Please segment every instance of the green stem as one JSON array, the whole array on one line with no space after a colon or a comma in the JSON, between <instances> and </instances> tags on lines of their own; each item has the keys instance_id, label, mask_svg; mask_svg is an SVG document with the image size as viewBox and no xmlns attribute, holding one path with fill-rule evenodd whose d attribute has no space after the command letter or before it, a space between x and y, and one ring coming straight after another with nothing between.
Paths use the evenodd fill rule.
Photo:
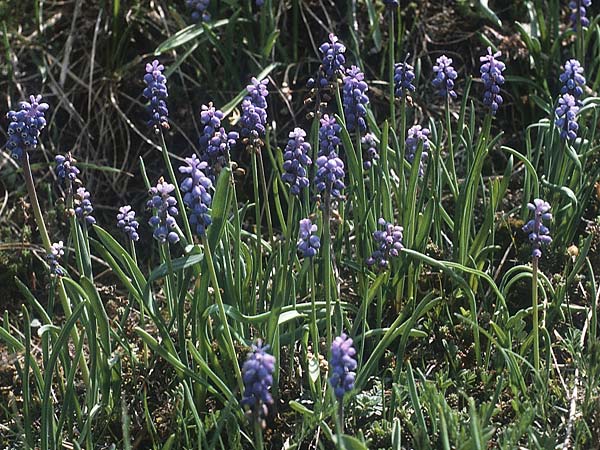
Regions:
<instances>
[{"instance_id":1,"label":"green stem","mask_svg":"<svg viewBox=\"0 0 600 450\"><path fill-rule=\"evenodd\" d=\"M331 241L330 218L330 194L326 192L323 205L324 207L322 216L323 218L323 264L324 266L323 271L326 308L326 331L327 335L326 340L327 344L327 348L331 348L332 338L332 319L331 302L332 298L331 285Z\"/></svg>"},{"instance_id":2,"label":"green stem","mask_svg":"<svg viewBox=\"0 0 600 450\"><path fill-rule=\"evenodd\" d=\"M533 267L532 276L532 320L534 344L534 366L536 374L539 372L540 357L539 352L539 334L538 303L538 272L539 258L534 256L532 262Z\"/></svg>"},{"instance_id":3,"label":"green stem","mask_svg":"<svg viewBox=\"0 0 600 450\"><path fill-rule=\"evenodd\" d=\"M22 160L23 165L22 167L26 186L35 218L45 250L48 255L51 251L51 243L41 210L36 191L31 170L28 153L25 151ZM66 319L72 315L72 311L70 305L62 280L59 276L57 284L59 296L62 304ZM80 368L85 385L89 388L90 386L89 371L85 359L82 354L78 363ZM76 349L79 344L79 335L74 327L71 333L71 338Z\"/></svg>"},{"instance_id":4,"label":"green stem","mask_svg":"<svg viewBox=\"0 0 600 450\"><path fill-rule=\"evenodd\" d=\"M447 133L448 153L448 157L450 164L450 172L451 176L450 185L454 198L458 198L458 184L455 166L455 159L453 143L453 135L451 119L450 112L449 96L446 97L445 111L446 127Z\"/></svg>"},{"instance_id":5,"label":"green stem","mask_svg":"<svg viewBox=\"0 0 600 450\"><path fill-rule=\"evenodd\" d=\"M396 125L395 100L394 69L395 69L395 43L394 20L394 13L395 12L391 11L389 20L388 53L388 61L389 85L390 107L390 119L392 124Z\"/></svg>"},{"instance_id":6,"label":"green stem","mask_svg":"<svg viewBox=\"0 0 600 450\"><path fill-rule=\"evenodd\" d=\"M263 434L262 426L261 425L261 421L259 418L257 413L253 413L252 415L254 426L255 449L260 450L264 449Z\"/></svg>"},{"instance_id":7,"label":"green stem","mask_svg":"<svg viewBox=\"0 0 600 450\"><path fill-rule=\"evenodd\" d=\"M273 234L272 218L270 209L270 205L268 199L268 191L266 181L264 166L261 150L259 146L257 157L258 161L258 169L260 173L260 178L261 186L263 191L265 212L266 213L267 227L271 244L273 244L274 235Z\"/></svg>"},{"instance_id":8,"label":"green stem","mask_svg":"<svg viewBox=\"0 0 600 450\"><path fill-rule=\"evenodd\" d=\"M217 277L212 256L212 252L206 236L203 236L202 240L204 249L204 254L208 269L210 279L213 285L214 293L219 313L219 318L224 331L226 343L226 350L229 355L236 377L240 391L243 392L244 387L241 372L235 351L233 340L228 323L223 301L221 295Z\"/></svg>"}]
</instances>

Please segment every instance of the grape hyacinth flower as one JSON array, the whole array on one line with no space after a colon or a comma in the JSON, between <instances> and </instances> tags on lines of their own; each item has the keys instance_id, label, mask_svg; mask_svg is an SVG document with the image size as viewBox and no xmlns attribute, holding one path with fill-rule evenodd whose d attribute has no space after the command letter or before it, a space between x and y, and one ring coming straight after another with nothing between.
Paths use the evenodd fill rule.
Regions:
<instances>
[{"instance_id":1,"label":"grape hyacinth flower","mask_svg":"<svg viewBox=\"0 0 600 450\"><path fill-rule=\"evenodd\" d=\"M341 192L345 187L343 180L345 176L344 165L343 161L338 157L337 153L333 152L326 156L319 156L316 161L317 169L315 180L316 190L320 193L325 192L334 198L342 199L343 197Z\"/></svg>"},{"instance_id":2,"label":"grape hyacinth flower","mask_svg":"<svg viewBox=\"0 0 600 450\"><path fill-rule=\"evenodd\" d=\"M565 62L564 69L559 78L562 85L560 93L563 94L571 94L576 100L579 105L582 103L578 100L583 94L583 87L586 83L586 80L583 74L584 70L578 60L574 59L570 59Z\"/></svg>"},{"instance_id":3,"label":"grape hyacinth flower","mask_svg":"<svg viewBox=\"0 0 600 450\"><path fill-rule=\"evenodd\" d=\"M143 95L148 99L150 103L147 107L151 117L147 124L151 127L158 133L160 127L167 129L169 128L168 119L168 111L166 103L166 99L168 96L166 82L166 77L162 74L164 67L157 59L150 63L146 64L146 73L143 78L146 85L143 91Z\"/></svg>"},{"instance_id":4,"label":"grape hyacinth flower","mask_svg":"<svg viewBox=\"0 0 600 450\"><path fill-rule=\"evenodd\" d=\"M579 110L575 97L569 94L563 94L559 99L559 103L555 111L555 125L560 129L560 138L567 141L576 139L577 133L579 127L577 123L577 114Z\"/></svg>"},{"instance_id":5,"label":"grape hyacinth flower","mask_svg":"<svg viewBox=\"0 0 600 450\"><path fill-rule=\"evenodd\" d=\"M549 229L543 224L543 220L551 220L553 215L549 212L551 208L549 203L541 199L535 199L533 203L528 203L527 206L529 210L534 212L534 218L529 221L523 228L523 231L529 233L529 239L532 245L532 256L535 258L539 258L542 254L541 249L542 245L548 245L553 241L549 233Z\"/></svg>"},{"instance_id":6,"label":"grape hyacinth flower","mask_svg":"<svg viewBox=\"0 0 600 450\"><path fill-rule=\"evenodd\" d=\"M331 345L331 355L330 366L331 374L329 381L333 388L336 398L341 401L346 393L353 389L356 375L354 371L357 367L357 362L355 358L356 351L353 345L353 340L343 332L341 335L335 338Z\"/></svg>"},{"instance_id":7,"label":"grape hyacinth flower","mask_svg":"<svg viewBox=\"0 0 600 450\"><path fill-rule=\"evenodd\" d=\"M571 0L568 5L571 11L570 19L570 23L575 31L579 22L582 27L587 27L590 23L589 19L587 16L587 12L586 8L591 6L591 0Z\"/></svg>"},{"instance_id":8,"label":"grape hyacinth flower","mask_svg":"<svg viewBox=\"0 0 600 450\"><path fill-rule=\"evenodd\" d=\"M202 21L206 22L210 21L211 17L210 13L207 11L211 0L186 0L186 5L192 10L191 17L194 22Z\"/></svg>"},{"instance_id":9,"label":"grape hyacinth flower","mask_svg":"<svg viewBox=\"0 0 600 450\"><path fill-rule=\"evenodd\" d=\"M119 208L119 211L116 217L117 219L117 228L122 229L122 230L130 241L138 242L139 238L139 235L137 231L139 224L135 216L135 212L130 205L126 205Z\"/></svg>"},{"instance_id":10,"label":"grape hyacinth flower","mask_svg":"<svg viewBox=\"0 0 600 450\"><path fill-rule=\"evenodd\" d=\"M290 184L290 193L293 195L299 195L301 191L309 186L309 181L307 177L307 168L312 162L311 158L307 155L310 151L311 147L309 143L305 141L306 133L302 128L295 128L289 135L289 139L283 155L283 169L285 173L282 174L282 180Z\"/></svg>"},{"instance_id":11,"label":"grape hyacinth flower","mask_svg":"<svg viewBox=\"0 0 600 450\"><path fill-rule=\"evenodd\" d=\"M311 219L307 218L299 221L299 239L297 243L297 248L304 258L312 258L316 255L320 247L320 240L316 233L317 233L317 225L312 223Z\"/></svg>"},{"instance_id":12,"label":"grape hyacinth flower","mask_svg":"<svg viewBox=\"0 0 600 450\"><path fill-rule=\"evenodd\" d=\"M55 158L56 165L55 170L56 175L61 186L62 186L69 190L72 188L73 184L78 182L78 175L80 174L80 170L75 166L76 159L72 158L70 151L66 155L57 155Z\"/></svg>"},{"instance_id":13,"label":"grape hyacinth flower","mask_svg":"<svg viewBox=\"0 0 600 450\"><path fill-rule=\"evenodd\" d=\"M269 390L273 383L273 374L275 366L275 357L267 352L269 345L263 346L261 341L259 340L256 345L252 345L252 349L242 367L242 375L244 386L245 387L241 404L247 408L249 412L255 420L261 420L264 428L264 419L268 414L268 405L273 404L273 399Z\"/></svg>"},{"instance_id":14,"label":"grape hyacinth flower","mask_svg":"<svg viewBox=\"0 0 600 450\"><path fill-rule=\"evenodd\" d=\"M413 92L417 89L413 84L415 77L414 68L409 64L405 61L400 63L396 63L394 67L394 77L395 93L396 97L402 98L408 93Z\"/></svg>"},{"instance_id":15,"label":"grape hyacinth flower","mask_svg":"<svg viewBox=\"0 0 600 450\"><path fill-rule=\"evenodd\" d=\"M202 104L200 116L200 120L204 127L202 134L199 139L200 148L206 152L210 139L214 136L215 132L221 128L221 121L224 117L224 113L213 106L212 102L209 102L208 106Z\"/></svg>"},{"instance_id":16,"label":"grape hyacinth flower","mask_svg":"<svg viewBox=\"0 0 600 450\"><path fill-rule=\"evenodd\" d=\"M407 133L407 137L405 142L406 152L406 158L408 162L412 164L420 141L422 144L422 149L421 158L419 164L419 176L424 176L424 165L428 157L428 153L430 148L430 143L428 137L430 133L429 129L422 127L419 125L415 125L409 129Z\"/></svg>"},{"instance_id":17,"label":"grape hyacinth flower","mask_svg":"<svg viewBox=\"0 0 600 450\"><path fill-rule=\"evenodd\" d=\"M377 143L375 139L375 135L372 133L368 133L361 138L361 142L363 151L363 168L366 170L370 169L373 166L373 162L379 159L379 154L377 148Z\"/></svg>"},{"instance_id":18,"label":"grape hyacinth flower","mask_svg":"<svg viewBox=\"0 0 600 450\"><path fill-rule=\"evenodd\" d=\"M365 117L367 112L366 107L370 100L366 94L368 86L364 79L364 74L359 67L353 65L346 70L346 74L343 79L343 90L342 94L344 114L346 119L346 123L348 131L354 131L357 125L360 131L366 131L366 126Z\"/></svg>"},{"instance_id":19,"label":"grape hyacinth flower","mask_svg":"<svg viewBox=\"0 0 600 450\"><path fill-rule=\"evenodd\" d=\"M253 77L250 84L247 86L248 94L242 102L242 113L240 121L242 126L242 137L255 141L264 136L266 131L267 111L267 103L266 99L268 92L266 87L268 83L268 79L264 79L260 81Z\"/></svg>"},{"instance_id":20,"label":"grape hyacinth flower","mask_svg":"<svg viewBox=\"0 0 600 450\"><path fill-rule=\"evenodd\" d=\"M80 222L87 225L92 225L96 223L96 219L91 215L94 209L92 204L90 200L90 194L85 187L79 187L76 191L74 198L74 209L75 215Z\"/></svg>"},{"instance_id":21,"label":"grape hyacinth flower","mask_svg":"<svg viewBox=\"0 0 600 450\"><path fill-rule=\"evenodd\" d=\"M403 229L401 226L393 225L381 217L378 222L379 226L383 228L382 230L378 230L373 233L373 237L375 241L376 247L371 257L368 258L366 262L369 267L375 265L382 269L387 269L391 258L398 257L403 247L402 241L403 237Z\"/></svg>"},{"instance_id":22,"label":"grape hyacinth flower","mask_svg":"<svg viewBox=\"0 0 600 450\"><path fill-rule=\"evenodd\" d=\"M433 70L435 77L432 82L433 86L438 90L438 95L442 97L450 97L454 99L458 96L454 90L454 81L457 77L457 73L452 65L453 60L444 55L443 55L436 59L436 65L433 66Z\"/></svg>"},{"instance_id":23,"label":"grape hyacinth flower","mask_svg":"<svg viewBox=\"0 0 600 450\"><path fill-rule=\"evenodd\" d=\"M500 87L504 84L505 79L502 73L506 68L504 63L497 59L501 56L501 52L492 53L491 47L487 47L487 55L480 57L480 61L483 63L480 68L481 76L484 86L484 90L483 103L490 108L492 115L495 115L499 107L503 103L503 99L500 93Z\"/></svg>"},{"instance_id":24,"label":"grape hyacinth flower","mask_svg":"<svg viewBox=\"0 0 600 450\"><path fill-rule=\"evenodd\" d=\"M221 121L224 117L224 113L220 110L216 109L211 102L208 106L202 104L202 110L200 116L201 122L204 126L202 134L199 139L200 148L201 150L200 159L207 162L209 166L205 169L205 173L214 183L215 177L221 168L227 165L231 148L235 146L239 138L239 134L234 131L226 132L221 125Z\"/></svg>"},{"instance_id":25,"label":"grape hyacinth flower","mask_svg":"<svg viewBox=\"0 0 600 450\"><path fill-rule=\"evenodd\" d=\"M176 222L175 218L178 214L177 201L171 194L175 189L175 185L165 182L161 176L156 186L151 188L149 191L151 198L147 203L147 207L154 209L154 215L149 219L149 225L154 228L153 237L162 244L167 242L172 244L179 241L179 235L174 231L176 227Z\"/></svg>"},{"instance_id":26,"label":"grape hyacinth flower","mask_svg":"<svg viewBox=\"0 0 600 450\"><path fill-rule=\"evenodd\" d=\"M398 8L399 6L399 0L383 0L384 5L389 9Z\"/></svg>"},{"instance_id":27,"label":"grape hyacinth flower","mask_svg":"<svg viewBox=\"0 0 600 450\"><path fill-rule=\"evenodd\" d=\"M331 33L329 35L329 41L324 42L319 48L319 49L323 56L322 59L322 69L326 79L331 82L336 78L337 73L343 71L345 60L344 54L347 48L340 42L335 34Z\"/></svg>"},{"instance_id":28,"label":"grape hyacinth flower","mask_svg":"<svg viewBox=\"0 0 600 450\"><path fill-rule=\"evenodd\" d=\"M188 165L179 167L180 172L188 175L181 184L181 189L184 194L183 201L190 211L189 220L190 224L199 236L204 236L206 229L212 222L209 210L212 201L211 192L213 185L211 179L205 175L205 171L208 165L205 161L201 161L195 153L189 158L184 159Z\"/></svg>"},{"instance_id":29,"label":"grape hyacinth flower","mask_svg":"<svg viewBox=\"0 0 600 450\"><path fill-rule=\"evenodd\" d=\"M64 250L63 241L61 241L52 244L50 251L46 256L47 261L49 265L50 271L51 276L65 276L65 271L59 266L59 261L64 255Z\"/></svg>"},{"instance_id":30,"label":"grape hyacinth flower","mask_svg":"<svg viewBox=\"0 0 600 450\"><path fill-rule=\"evenodd\" d=\"M333 152L337 152L338 147L341 142L339 135L341 131L341 127L336 121L335 117L324 114L320 120L319 139L319 147L318 156L327 156Z\"/></svg>"},{"instance_id":31,"label":"grape hyacinth flower","mask_svg":"<svg viewBox=\"0 0 600 450\"><path fill-rule=\"evenodd\" d=\"M19 111L12 110L7 113L7 117L10 121L8 129L8 138L7 147L11 152L13 158L20 160L25 152L34 150L37 146L40 132L46 125L45 112L49 107L48 103L43 103L41 94L36 96L30 95L29 102L25 101L19 103Z\"/></svg>"}]
</instances>

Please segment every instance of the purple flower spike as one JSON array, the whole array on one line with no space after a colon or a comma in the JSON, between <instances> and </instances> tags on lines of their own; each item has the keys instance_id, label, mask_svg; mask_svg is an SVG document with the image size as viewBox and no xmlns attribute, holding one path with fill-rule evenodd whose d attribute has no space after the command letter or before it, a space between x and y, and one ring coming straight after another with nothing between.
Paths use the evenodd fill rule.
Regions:
<instances>
[{"instance_id":1,"label":"purple flower spike","mask_svg":"<svg viewBox=\"0 0 600 450\"><path fill-rule=\"evenodd\" d=\"M320 247L320 240L316 233L317 233L317 225L312 223L311 219L307 218L300 220L299 226L299 239L297 245L298 251L306 258L312 258L316 255Z\"/></svg>"},{"instance_id":2,"label":"purple flower spike","mask_svg":"<svg viewBox=\"0 0 600 450\"><path fill-rule=\"evenodd\" d=\"M167 242L172 244L179 241L179 235L174 231L176 228L176 221L174 217L178 215L177 200L170 194L175 190L175 186L165 182L161 176L156 186L151 188L149 192L151 198L147 203L147 207L154 209L154 214L147 223L154 228L153 237L162 244Z\"/></svg>"},{"instance_id":3,"label":"purple flower spike","mask_svg":"<svg viewBox=\"0 0 600 450\"><path fill-rule=\"evenodd\" d=\"M343 198L341 192L345 187L343 182L345 175L344 164L337 154L337 148L340 142L339 134L341 128L334 118L325 114L321 119L321 126L319 132L319 136L320 146L316 163L317 167L317 171L315 177L315 187L318 193L326 192L333 197L339 199Z\"/></svg>"},{"instance_id":4,"label":"purple flower spike","mask_svg":"<svg viewBox=\"0 0 600 450\"><path fill-rule=\"evenodd\" d=\"M85 187L79 187L76 192L74 196L74 207L75 215L79 221L83 224L88 225L92 225L96 223L96 219L91 215L94 209L90 200L90 194Z\"/></svg>"},{"instance_id":5,"label":"purple flower spike","mask_svg":"<svg viewBox=\"0 0 600 450\"><path fill-rule=\"evenodd\" d=\"M275 357L267 352L269 345L263 346L261 341L259 340L256 345L252 345L252 349L242 367L242 376L245 387L241 404L246 407L248 411L252 416L254 420L260 420L264 428L264 419L268 414L268 405L273 404L273 399L269 390L273 383L273 374L275 367Z\"/></svg>"},{"instance_id":6,"label":"purple flower spike","mask_svg":"<svg viewBox=\"0 0 600 450\"><path fill-rule=\"evenodd\" d=\"M375 265L382 269L387 269L389 266L389 262L390 258L398 257L403 247L402 241L403 237L403 228L400 226L396 226L388 222L381 217L378 222L379 226L383 229L374 232L373 236L376 246L376 248L371 257L368 258L366 262L369 267Z\"/></svg>"},{"instance_id":7,"label":"purple flower spike","mask_svg":"<svg viewBox=\"0 0 600 450\"><path fill-rule=\"evenodd\" d=\"M212 222L209 210L212 201L211 192L213 185L211 179L204 174L207 167L207 163L200 160L194 153L192 157L184 159L188 165L179 167L180 172L188 175L181 184L181 190L184 194L183 201L190 211L189 218L190 224L199 236L203 236L207 228Z\"/></svg>"},{"instance_id":8,"label":"purple flower spike","mask_svg":"<svg viewBox=\"0 0 600 450\"><path fill-rule=\"evenodd\" d=\"M355 358L356 351L353 345L353 340L344 333L334 339L331 346L331 355L330 366L331 374L329 381L333 388L337 399L341 401L346 393L352 390L354 386L356 374L357 362Z\"/></svg>"},{"instance_id":9,"label":"purple flower spike","mask_svg":"<svg viewBox=\"0 0 600 450\"><path fill-rule=\"evenodd\" d=\"M561 140L575 140L577 137L577 132L579 127L577 123L577 114L579 110L575 97L569 94L564 94L559 99L559 104L555 111L555 125L559 128Z\"/></svg>"},{"instance_id":10,"label":"purple flower spike","mask_svg":"<svg viewBox=\"0 0 600 450\"><path fill-rule=\"evenodd\" d=\"M377 147L377 144L374 133L367 133L361 139L362 148L363 152L363 168L366 170L370 169L373 165L374 161L379 160L379 155Z\"/></svg>"},{"instance_id":11,"label":"purple flower spike","mask_svg":"<svg viewBox=\"0 0 600 450\"><path fill-rule=\"evenodd\" d=\"M335 198L342 199L343 195L340 193L345 187L343 180L345 176L344 164L334 151L328 156L319 156L316 162L317 166L317 172L315 178L316 189L319 193L326 192Z\"/></svg>"},{"instance_id":12,"label":"purple flower spike","mask_svg":"<svg viewBox=\"0 0 600 450\"><path fill-rule=\"evenodd\" d=\"M570 59L565 62L564 67L564 72L560 75L559 79L562 84L560 94L571 94L577 101L579 105L580 103L578 99L583 95L583 87L586 83L586 80L583 74L584 70L578 60L574 59Z\"/></svg>"},{"instance_id":13,"label":"purple flower spike","mask_svg":"<svg viewBox=\"0 0 600 450\"><path fill-rule=\"evenodd\" d=\"M55 170L56 175L61 186L65 188L70 190L72 188L73 184L79 182L77 177L80 173L80 171L75 165L76 160L72 157L70 152L64 155L57 155L55 158L56 165Z\"/></svg>"},{"instance_id":14,"label":"purple flower spike","mask_svg":"<svg viewBox=\"0 0 600 450\"><path fill-rule=\"evenodd\" d=\"M135 212L130 205L126 205L119 208L119 211L116 217L117 219L117 228L122 229L122 230L130 241L134 241L135 242L139 240L139 235L137 231L139 224L135 216Z\"/></svg>"},{"instance_id":15,"label":"purple flower spike","mask_svg":"<svg viewBox=\"0 0 600 450\"><path fill-rule=\"evenodd\" d=\"M535 258L539 258L542 254L541 249L542 245L547 246L553 241L549 233L549 229L543 225L543 220L551 220L552 216L550 212L551 207L549 203L541 199L535 199L533 203L528 203L527 208L534 212L534 218L527 223L523 228L523 231L529 233L529 239L532 245L532 256Z\"/></svg>"},{"instance_id":16,"label":"purple flower spike","mask_svg":"<svg viewBox=\"0 0 600 450\"><path fill-rule=\"evenodd\" d=\"M438 90L438 95L442 97L450 97L454 99L458 96L454 90L454 81L457 77L457 73L452 65L453 60L444 55L437 58L436 65L433 66L433 70L435 77L432 82L433 86Z\"/></svg>"},{"instance_id":17,"label":"purple flower spike","mask_svg":"<svg viewBox=\"0 0 600 450\"><path fill-rule=\"evenodd\" d=\"M394 67L394 79L395 93L396 97L403 98L407 93L414 92L416 89L413 83L415 77L414 68L409 64L405 61L400 63L396 63Z\"/></svg>"},{"instance_id":18,"label":"purple flower spike","mask_svg":"<svg viewBox=\"0 0 600 450\"><path fill-rule=\"evenodd\" d=\"M311 147L309 143L305 141L306 133L302 128L295 128L289 135L289 140L284 152L283 159L283 168L285 173L282 176L282 180L290 184L290 193L293 195L299 195L301 191L309 186L309 181L307 177L307 168L312 162L311 158L307 155L310 151Z\"/></svg>"},{"instance_id":19,"label":"purple flower spike","mask_svg":"<svg viewBox=\"0 0 600 450\"><path fill-rule=\"evenodd\" d=\"M50 252L46 256L46 258L50 268L50 276L64 276L65 272L63 268L59 266L59 261L64 255L64 250L63 241L61 241L52 244Z\"/></svg>"},{"instance_id":20,"label":"purple flower spike","mask_svg":"<svg viewBox=\"0 0 600 450\"><path fill-rule=\"evenodd\" d=\"M211 17L210 13L207 11L211 0L186 0L186 4L192 11L191 15L191 19L195 22L201 21L206 22L210 21Z\"/></svg>"},{"instance_id":21,"label":"purple flower spike","mask_svg":"<svg viewBox=\"0 0 600 450\"><path fill-rule=\"evenodd\" d=\"M504 84L505 79L502 73L506 68L504 62L497 60L501 56L501 52L492 53L491 47L487 47L487 55L480 57L480 61L483 63L480 68L481 76L484 86L484 90L483 103L488 106L492 114L495 115L499 107L503 103L503 99L500 93L500 87Z\"/></svg>"},{"instance_id":22,"label":"purple flower spike","mask_svg":"<svg viewBox=\"0 0 600 450\"><path fill-rule=\"evenodd\" d=\"M586 8L591 6L591 0L571 0L568 5L571 11L570 20L570 24L576 32L578 23L580 23L583 28L589 26L590 22L587 16L587 12Z\"/></svg>"},{"instance_id":23,"label":"purple flower spike","mask_svg":"<svg viewBox=\"0 0 600 450\"><path fill-rule=\"evenodd\" d=\"M421 125L416 125L408 129L405 147L406 147L406 158L408 162L412 164L420 141L422 144L422 149L421 158L419 164L419 176L424 176L424 165L427 160L430 147L430 143L428 137L430 133L429 129L419 126Z\"/></svg>"},{"instance_id":24,"label":"purple flower spike","mask_svg":"<svg viewBox=\"0 0 600 450\"><path fill-rule=\"evenodd\" d=\"M29 97L29 102L25 101L19 103L19 111L9 111L6 116L9 120L7 148L11 151L12 157L18 160L22 158L24 152L36 150L40 132L46 125L45 112L49 107L47 103L42 103L42 95L32 96Z\"/></svg>"},{"instance_id":25,"label":"purple flower spike","mask_svg":"<svg viewBox=\"0 0 600 450\"><path fill-rule=\"evenodd\" d=\"M366 125L365 118L367 111L365 106L369 103L369 99L366 94L368 86L364 79L364 74L359 67L353 65L347 70L343 80L343 107L348 131L354 131L358 125L359 131L366 131Z\"/></svg>"},{"instance_id":26,"label":"purple flower spike","mask_svg":"<svg viewBox=\"0 0 600 450\"><path fill-rule=\"evenodd\" d=\"M399 8L399 0L383 0L384 5L389 9Z\"/></svg>"},{"instance_id":27,"label":"purple flower spike","mask_svg":"<svg viewBox=\"0 0 600 450\"><path fill-rule=\"evenodd\" d=\"M329 41L322 44L319 49L323 56L322 63L322 69L327 80L331 82L336 78L338 72L342 72L345 62L345 58L344 54L347 48L340 42L335 34L331 33L329 35Z\"/></svg>"},{"instance_id":28,"label":"purple flower spike","mask_svg":"<svg viewBox=\"0 0 600 450\"><path fill-rule=\"evenodd\" d=\"M146 64L146 73L144 76L144 80L146 87L143 92L144 97L149 100L148 111L151 117L147 124L158 132L160 127L167 129L169 128L168 119L168 111L166 101L168 95L166 83L166 77L162 74L164 67L157 59L150 63Z\"/></svg>"},{"instance_id":29,"label":"purple flower spike","mask_svg":"<svg viewBox=\"0 0 600 450\"><path fill-rule=\"evenodd\" d=\"M202 110L200 116L201 122L204 126L202 134L199 141L201 151L200 155L200 159L207 162L208 165L204 171L207 177L214 181L221 168L227 165L231 148L235 146L239 138L239 134L234 131L226 132L221 125L221 121L224 117L223 111L217 110L210 102L208 106L202 104Z\"/></svg>"},{"instance_id":30,"label":"purple flower spike","mask_svg":"<svg viewBox=\"0 0 600 450\"><path fill-rule=\"evenodd\" d=\"M339 74L343 73L344 69L345 59L344 55L346 48L332 32L329 36L329 41L325 42L318 48L322 55L322 61L317 74L316 79L310 78L307 83L307 87L311 89L315 87L318 89L323 89L331 87L332 83L337 80Z\"/></svg>"},{"instance_id":31,"label":"purple flower spike","mask_svg":"<svg viewBox=\"0 0 600 450\"><path fill-rule=\"evenodd\" d=\"M318 156L327 156L333 152L337 152L338 147L341 142L339 135L341 131L341 127L336 121L335 117L326 114L320 119L319 140L319 147Z\"/></svg>"},{"instance_id":32,"label":"purple flower spike","mask_svg":"<svg viewBox=\"0 0 600 450\"><path fill-rule=\"evenodd\" d=\"M247 86L248 94L242 102L242 113L240 121L242 126L242 137L255 141L264 136L266 132L267 114L267 103L266 99L268 92L266 87L268 83L268 79L264 79L260 81L253 77L250 84Z\"/></svg>"}]
</instances>

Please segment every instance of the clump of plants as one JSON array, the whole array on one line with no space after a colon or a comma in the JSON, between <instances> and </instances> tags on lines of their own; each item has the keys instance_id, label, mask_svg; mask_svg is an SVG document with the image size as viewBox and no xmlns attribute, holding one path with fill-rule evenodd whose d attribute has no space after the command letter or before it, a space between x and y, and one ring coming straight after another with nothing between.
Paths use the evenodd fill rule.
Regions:
<instances>
[{"instance_id":1,"label":"clump of plants","mask_svg":"<svg viewBox=\"0 0 600 450\"><path fill-rule=\"evenodd\" d=\"M383 80L369 79L357 39L352 52L333 29L325 33L315 73L305 73L306 110L284 126L272 119L271 96L282 88L269 65L245 77L248 86L226 105L207 102L196 111L198 135L188 147L176 147L171 140L173 102L168 94L175 75L167 57L147 58L137 69L144 85L132 120L146 125L145 140L162 164L138 163L139 175L148 192L146 201L115 203L114 223L100 221L97 204L85 183L89 172L78 162L76 149L54 155L52 173L66 228L49 230L30 160L38 158L54 105L36 93L7 112L7 149L22 176L44 255L46 295L39 299L19 276L14 281L26 301L17 320L5 314L0 338L14 357L16 402L4 407L3 438L9 448L319 448L362 449L391 444L391 448L585 447L598 440L596 420L584 414L598 402L597 317L600 286L591 258L593 235L585 232L586 212L597 199L600 99L595 97L598 81L598 19L585 14L591 2L570 2L569 24L554 30L554 44L562 47L555 90L536 98L544 115L523 130L523 147L504 146L500 116L508 97L508 85L532 83L511 74L509 58L492 42L485 42L478 73L468 73L446 54L439 54L430 70L402 47L405 34L399 1L365 2L371 22L388 27ZM194 23L158 48L176 48L203 34L219 49L217 8L208 1L186 1ZM263 61L272 50L269 16L278 2L247 2L242 8L260 23ZM416 98L429 94L441 114L425 116L416 108ZM492 151L506 155L501 174L485 172ZM248 161L251 193L243 193L238 177L242 160ZM110 308L104 278L109 276L119 295L119 308ZM499 229L519 220L524 226L510 228L510 243L497 237ZM164 409L153 407L158 391L170 400ZM165 374L158 384L149 382L158 372Z\"/></svg>"}]
</instances>

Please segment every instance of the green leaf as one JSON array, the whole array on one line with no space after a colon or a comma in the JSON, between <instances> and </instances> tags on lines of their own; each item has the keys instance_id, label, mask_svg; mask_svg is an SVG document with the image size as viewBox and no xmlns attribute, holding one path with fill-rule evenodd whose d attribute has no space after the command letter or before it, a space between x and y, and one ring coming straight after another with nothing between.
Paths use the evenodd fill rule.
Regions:
<instances>
[{"instance_id":1,"label":"green leaf","mask_svg":"<svg viewBox=\"0 0 600 450\"><path fill-rule=\"evenodd\" d=\"M333 442L340 448L344 448L347 450L368 450L368 447L362 442L356 438L348 435L343 434L341 437L341 442L338 442L338 436L333 434L332 438Z\"/></svg>"},{"instance_id":2,"label":"green leaf","mask_svg":"<svg viewBox=\"0 0 600 450\"><path fill-rule=\"evenodd\" d=\"M289 402L289 404L290 408L295 411L303 415L313 418L315 413L311 410L305 406L296 401L293 400Z\"/></svg>"},{"instance_id":3,"label":"green leaf","mask_svg":"<svg viewBox=\"0 0 600 450\"><path fill-rule=\"evenodd\" d=\"M202 23L191 25L181 30L160 44L156 49L154 53L156 56L185 44L201 36L205 31L205 26L209 29L213 29L222 27L228 24L231 19L222 19L209 24ZM241 22L247 22L247 19L236 19Z\"/></svg>"},{"instance_id":4,"label":"green leaf","mask_svg":"<svg viewBox=\"0 0 600 450\"><path fill-rule=\"evenodd\" d=\"M230 198L231 182L231 169L227 167L222 169L216 184L215 193L213 197L211 216L212 222L207 231L207 238L211 249L215 249L221 237L226 221L225 217L227 212Z\"/></svg>"}]
</instances>

